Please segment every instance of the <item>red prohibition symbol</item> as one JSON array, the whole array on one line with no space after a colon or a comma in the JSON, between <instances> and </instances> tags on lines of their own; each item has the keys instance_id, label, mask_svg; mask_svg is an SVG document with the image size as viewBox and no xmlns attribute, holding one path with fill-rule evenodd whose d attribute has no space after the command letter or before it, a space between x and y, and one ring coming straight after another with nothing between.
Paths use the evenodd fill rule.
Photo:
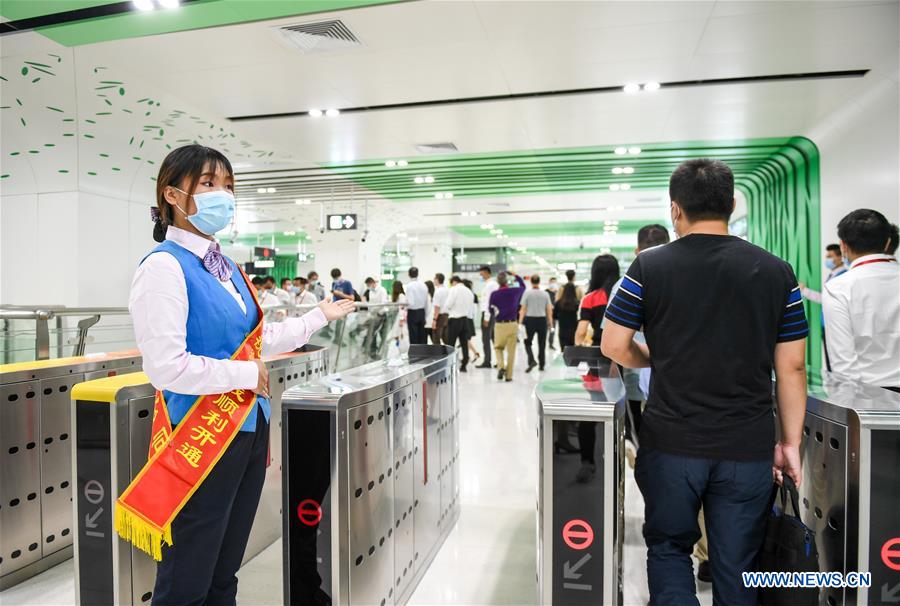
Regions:
<instances>
[{"instance_id":1,"label":"red prohibition symbol","mask_svg":"<svg viewBox=\"0 0 900 606\"><path fill-rule=\"evenodd\" d=\"M319 503L312 499L305 499L298 504L297 511L297 516L301 523L310 527L315 526L319 523L322 517L322 511Z\"/></svg>"},{"instance_id":2,"label":"red prohibition symbol","mask_svg":"<svg viewBox=\"0 0 900 606\"><path fill-rule=\"evenodd\" d=\"M582 520L574 519L567 522L563 529L562 534L565 543L571 548L577 550L584 550L591 546L594 539L594 532L590 524Z\"/></svg>"},{"instance_id":3,"label":"red prohibition symbol","mask_svg":"<svg viewBox=\"0 0 900 606\"><path fill-rule=\"evenodd\" d=\"M885 542L881 550L881 557L884 565L893 570L900 571L900 536L889 540Z\"/></svg>"}]
</instances>

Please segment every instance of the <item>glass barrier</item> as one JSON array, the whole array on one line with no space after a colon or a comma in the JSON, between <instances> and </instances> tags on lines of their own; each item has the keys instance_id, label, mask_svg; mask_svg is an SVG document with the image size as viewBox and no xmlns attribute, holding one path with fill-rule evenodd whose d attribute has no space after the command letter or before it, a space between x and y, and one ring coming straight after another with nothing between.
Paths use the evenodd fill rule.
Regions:
<instances>
[{"instance_id":1,"label":"glass barrier","mask_svg":"<svg viewBox=\"0 0 900 606\"><path fill-rule=\"evenodd\" d=\"M15 306L1 306L0 311L0 364L4 364L126 350L135 348L133 328L127 308L66 308L62 306L23 307ZM313 336L310 343L329 348L329 369L340 370L387 357L387 346L392 335L396 335L402 305L392 303L377 305L356 302L357 310L341 320L330 323ZM289 317L299 317L315 308L311 305L301 306L285 305L264 308L264 321L269 322L280 322Z\"/></svg>"}]
</instances>

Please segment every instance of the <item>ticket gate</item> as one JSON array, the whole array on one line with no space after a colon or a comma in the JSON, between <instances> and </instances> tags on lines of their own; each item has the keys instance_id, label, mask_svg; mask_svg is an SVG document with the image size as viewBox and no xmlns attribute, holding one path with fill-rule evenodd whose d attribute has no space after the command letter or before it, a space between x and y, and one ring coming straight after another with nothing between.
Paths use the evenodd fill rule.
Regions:
<instances>
[{"instance_id":1,"label":"ticket gate","mask_svg":"<svg viewBox=\"0 0 900 606\"><path fill-rule=\"evenodd\" d=\"M287 391L283 399L283 488L284 604L331 603L337 605L364 604L405 605L459 517L459 411L456 352L451 346L411 345L407 361L375 362L337 373Z\"/></svg>"},{"instance_id":2,"label":"ticket gate","mask_svg":"<svg viewBox=\"0 0 900 606\"><path fill-rule=\"evenodd\" d=\"M802 521L815 532L821 571L871 572L871 587L862 589L826 587L819 592L822 606L880 604L900 604L900 455L900 394L880 388L843 380L826 373L810 376L801 455L803 463L803 481L799 489Z\"/></svg>"},{"instance_id":3,"label":"ticket gate","mask_svg":"<svg viewBox=\"0 0 900 606\"><path fill-rule=\"evenodd\" d=\"M625 389L617 367L601 355L598 347L567 347L548 369L535 391L538 409L539 475L537 490L537 574L539 603L570 606L604 604L621 606L623 599L622 565L624 532L624 442ZM577 427L579 449L595 462L595 474L579 475L582 456L574 453L559 453L555 447L559 435L566 436Z\"/></svg>"},{"instance_id":4,"label":"ticket gate","mask_svg":"<svg viewBox=\"0 0 900 606\"><path fill-rule=\"evenodd\" d=\"M75 585L77 603L87 605L137 605L151 602L157 564L149 556L119 538L113 528L113 504L146 462L150 440L154 391L143 373L82 382L71 389L74 450L72 477L76 478L75 511L77 530L75 538ZM322 348L308 345L297 352L264 358L270 373L271 414L270 433L270 460L260 501L244 560L249 560L279 538L281 531L281 430L280 426L281 398L286 389L324 375L327 371L327 351Z\"/></svg>"},{"instance_id":5,"label":"ticket gate","mask_svg":"<svg viewBox=\"0 0 900 606\"><path fill-rule=\"evenodd\" d=\"M0 590L10 587L71 557L73 542L70 390L75 384L96 378L140 371L141 358L136 350L109 354L64 358L0 365L2 380L0 387L0 500Z\"/></svg>"}]
</instances>

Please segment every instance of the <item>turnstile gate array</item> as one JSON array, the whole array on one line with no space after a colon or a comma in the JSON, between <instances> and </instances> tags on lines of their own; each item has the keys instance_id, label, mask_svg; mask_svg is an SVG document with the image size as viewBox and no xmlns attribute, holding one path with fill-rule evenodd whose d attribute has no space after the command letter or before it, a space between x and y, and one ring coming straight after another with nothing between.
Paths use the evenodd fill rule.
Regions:
<instances>
[{"instance_id":1,"label":"turnstile gate array","mask_svg":"<svg viewBox=\"0 0 900 606\"><path fill-rule=\"evenodd\" d=\"M623 456L625 389L617 368L601 355L597 347L568 347L547 370L535 392L538 406L539 477L537 491L537 575L539 604L572 605L621 605L623 600L622 559L624 523L624 460ZM581 454L596 461L596 474L577 478L583 455L557 452L555 445L559 436L566 436L576 426Z\"/></svg>"},{"instance_id":2,"label":"turnstile gate array","mask_svg":"<svg viewBox=\"0 0 900 606\"><path fill-rule=\"evenodd\" d=\"M72 476L77 478L75 508L77 531L75 542L76 601L84 606L142 604L151 602L157 564L150 557L120 539L113 529L113 502L145 464L149 450L154 392L145 375L140 374L107 378L79 384L72 391L73 438L75 447ZM308 345L297 352L264 358L269 371L272 414L270 418L270 460L262 494L245 556L245 562L278 539L281 533L281 441L280 414L282 393L290 387L324 375L327 371L327 357L324 348Z\"/></svg>"},{"instance_id":3,"label":"turnstile gate array","mask_svg":"<svg viewBox=\"0 0 900 606\"><path fill-rule=\"evenodd\" d=\"M405 605L459 516L459 412L456 353L452 347L412 345L408 360L397 365L379 361L328 376L314 383L296 387L285 393L283 401L284 435L284 604L349 604Z\"/></svg>"},{"instance_id":4,"label":"turnstile gate array","mask_svg":"<svg viewBox=\"0 0 900 606\"><path fill-rule=\"evenodd\" d=\"M846 573L852 571L871 572L871 588L859 589L826 587L819 592L822 606L881 604L900 604L900 395L884 389L844 380L826 373L810 375L802 447L803 480L799 490L802 521L815 532L820 570Z\"/></svg>"},{"instance_id":5,"label":"turnstile gate array","mask_svg":"<svg viewBox=\"0 0 900 606\"><path fill-rule=\"evenodd\" d=\"M0 365L2 380L0 387L0 519L0 590L12 586L72 556L72 487L70 390L76 384L99 377L140 371L141 358L135 350L119 353Z\"/></svg>"}]
</instances>

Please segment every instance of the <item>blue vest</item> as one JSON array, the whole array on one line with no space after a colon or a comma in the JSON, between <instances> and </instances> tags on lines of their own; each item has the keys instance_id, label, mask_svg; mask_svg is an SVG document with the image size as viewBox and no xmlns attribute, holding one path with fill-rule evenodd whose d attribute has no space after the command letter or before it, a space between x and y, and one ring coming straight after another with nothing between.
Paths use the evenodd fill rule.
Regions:
<instances>
[{"instance_id":1,"label":"blue vest","mask_svg":"<svg viewBox=\"0 0 900 606\"><path fill-rule=\"evenodd\" d=\"M206 270L200 258L176 243L166 240L147 255L163 252L171 254L181 266L185 279L189 308L186 329L186 348L188 353L228 361L260 320L255 300L240 272L232 260L227 259L233 270L231 280L246 306L246 312L242 311L232 295L223 288L218 279ZM180 422L199 396L163 391L169 415L173 426ZM256 431L257 409L255 405L240 430L250 432ZM270 415L270 404L267 398L258 397L257 400L267 422Z\"/></svg>"}]
</instances>

